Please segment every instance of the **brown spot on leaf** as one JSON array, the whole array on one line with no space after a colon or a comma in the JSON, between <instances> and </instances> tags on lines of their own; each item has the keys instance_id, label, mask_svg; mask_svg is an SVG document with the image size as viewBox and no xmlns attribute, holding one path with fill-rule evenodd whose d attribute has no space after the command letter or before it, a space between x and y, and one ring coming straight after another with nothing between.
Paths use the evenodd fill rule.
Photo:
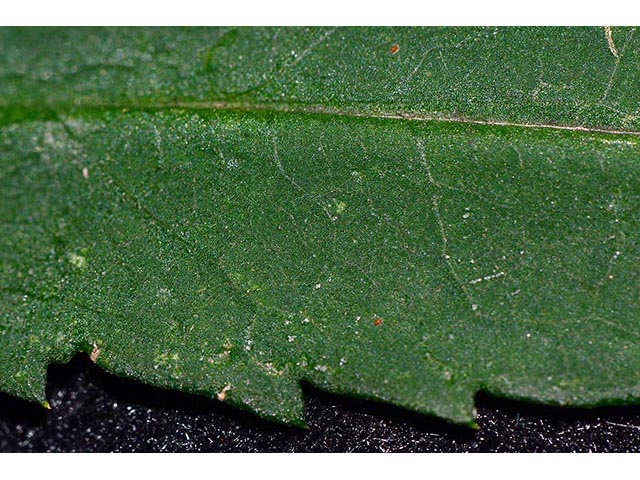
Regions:
<instances>
[{"instance_id":1,"label":"brown spot on leaf","mask_svg":"<svg viewBox=\"0 0 640 480\"><path fill-rule=\"evenodd\" d=\"M391 54L395 54L397 53L399 49L399 45L397 44L395 44L391 46L390 50Z\"/></svg>"},{"instance_id":2,"label":"brown spot on leaf","mask_svg":"<svg viewBox=\"0 0 640 480\"><path fill-rule=\"evenodd\" d=\"M377 327L381 325L383 321L383 319L379 317L376 317L374 321L374 326Z\"/></svg>"}]
</instances>

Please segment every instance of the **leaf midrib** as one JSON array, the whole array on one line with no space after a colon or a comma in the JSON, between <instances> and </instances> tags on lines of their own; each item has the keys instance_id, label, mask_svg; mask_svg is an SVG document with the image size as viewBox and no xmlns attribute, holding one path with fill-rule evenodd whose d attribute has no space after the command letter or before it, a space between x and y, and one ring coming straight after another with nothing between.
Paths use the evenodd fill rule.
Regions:
<instances>
[{"instance_id":1,"label":"leaf midrib","mask_svg":"<svg viewBox=\"0 0 640 480\"><path fill-rule=\"evenodd\" d=\"M602 134L616 136L640 136L640 131L591 126L531 122L527 123L504 120L443 114L438 112L422 113L409 111L373 110L361 111L354 108L341 108L318 104L300 104L294 105L270 103L261 103L218 101L195 101L149 102L110 103L64 107L48 106L40 110L28 107L23 108L23 113L32 113L55 112L59 114L66 112L77 114L83 111L111 111L168 110L190 110L249 113L285 113L345 117L349 118L391 120L401 120L420 123L437 123L479 126L575 132L589 134ZM0 111L10 111L18 106L0 106ZM14 121L7 124L18 123L20 121Z\"/></svg>"}]
</instances>

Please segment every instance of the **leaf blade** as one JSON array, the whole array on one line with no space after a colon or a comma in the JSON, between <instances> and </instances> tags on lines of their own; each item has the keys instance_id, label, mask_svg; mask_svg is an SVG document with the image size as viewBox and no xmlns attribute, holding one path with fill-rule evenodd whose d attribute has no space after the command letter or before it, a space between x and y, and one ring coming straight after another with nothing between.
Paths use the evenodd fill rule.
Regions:
<instances>
[{"instance_id":1,"label":"leaf blade","mask_svg":"<svg viewBox=\"0 0 640 480\"><path fill-rule=\"evenodd\" d=\"M480 388L513 397L563 404L588 404L633 401L638 397L633 375L637 356L638 213L630 199L637 198L637 138L633 135L432 121L410 121L297 112L237 112L167 109L78 111L54 121L36 120L2 127L3 203L3 320L0 386L6 391L43 401L45 366L83 349L106 369L158 385L219 397L274 419L302 423L301 378L329 390L383 400L466 424L473 420L473 395ZM616 358L611 366L601 358Z\"/></svg>"}]
</instances>

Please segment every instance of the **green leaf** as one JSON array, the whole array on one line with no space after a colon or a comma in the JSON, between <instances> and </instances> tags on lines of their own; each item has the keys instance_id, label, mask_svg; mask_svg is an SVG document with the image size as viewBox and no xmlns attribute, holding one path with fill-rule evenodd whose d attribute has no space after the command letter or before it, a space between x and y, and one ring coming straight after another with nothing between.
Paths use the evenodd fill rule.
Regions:
<instances>
[{"instance_id":1,"label":"green leaf","mask_svg":"<svg viewBox=\"0 0 640 480\"><path fill-rule=\"evenodd\" d=\"M105 370L163 387L212 396L278 421L304 425L301 380L334 392L389 402L460 423L473 423L475 392L563 405L637 404L640 394L640 202L640 41L633 28L462 28L428 29L389 28L233 29L0 29L0 354L0 391L45 403L46 367L83 351Z\"/></svg>"}]
</instances>

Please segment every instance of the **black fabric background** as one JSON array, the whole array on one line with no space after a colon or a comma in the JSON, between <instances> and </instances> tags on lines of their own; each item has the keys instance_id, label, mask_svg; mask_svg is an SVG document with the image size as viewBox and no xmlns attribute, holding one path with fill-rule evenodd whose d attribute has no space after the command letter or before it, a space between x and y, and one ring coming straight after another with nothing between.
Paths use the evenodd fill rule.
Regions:
<instances>
[{"instance_id":1,"label":"black fabric background","mask_svg":"<svg viewBox=\"0 0 640 480\"><path fill-rule=\"evenodd\" d=\"M280 426L218 402L194 396L160 390L109 375L93 365L86 356L78 356L69 365L50 367L48 393L52 409L48 411L27 402L0 395L0 452L347 452L590 452L640 451L640 407L605 408L590 410L541 407L479 395L477 399L479 431L454 427L438 420L382 404L339 397L305 386L306 411L309 428L305 430Z\"/></svg>"}]
</instances>

